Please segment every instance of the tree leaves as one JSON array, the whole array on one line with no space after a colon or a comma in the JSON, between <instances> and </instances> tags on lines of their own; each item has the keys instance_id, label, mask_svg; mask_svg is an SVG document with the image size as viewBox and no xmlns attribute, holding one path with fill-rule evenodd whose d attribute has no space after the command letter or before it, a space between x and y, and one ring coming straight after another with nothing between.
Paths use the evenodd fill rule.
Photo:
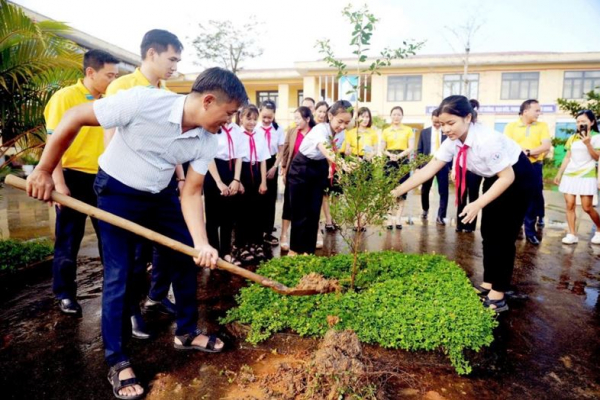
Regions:
<instances>
[{"instance_id":1,"label":"tree leaves","mask_svg":"<svg viewBox=\"0 0 600 400\"><path fill-rule=\"evenodd\" d=\"M71 29L66 25L55 21L35 22L25 15L22 9L9 3L5 0L0 0L0 133L3 145L0 149L0 155L7 150L7 142L13 145L18 142L12 139L19 138L19 145L27 147L30 143L37 149L45 133L43 111L46 103L52 94L61 87L75 82L81 75L83 50L73 42L60 36Z\"/></svg>"},{"instance_id":2,"label":"tree leaves","mask_svg":"<svg viewBox=\"0 0 600 400\"><path fill-rule=\"evenodd\" d=\"M258 44L257 37L260 37L262 23L258 22L255 16L251 16L248 22L241 26L235 25L229 20L209 20L207 25L199 24L200 34L193 40L192 44L196 51L196 54L199 60L198 65L207 66L218 65L231 71L236 74L241 68L244 61L258 57L263 54L263 50Z\"/></svg>"}]
</instances>

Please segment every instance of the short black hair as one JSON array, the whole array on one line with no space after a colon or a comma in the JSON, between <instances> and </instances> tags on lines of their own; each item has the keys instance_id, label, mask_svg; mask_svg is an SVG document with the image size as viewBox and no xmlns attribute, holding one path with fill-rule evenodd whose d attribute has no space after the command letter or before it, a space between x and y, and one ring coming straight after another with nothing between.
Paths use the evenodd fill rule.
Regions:
<instances>
[{"instance_id":1,"label":"short black hair","mask_svg":"<svg viewBox=\"0 0 600 400\"><path fill-rule=\"evenodd\" d=\"M471 122L474 123L477 121L477 112L473 108L471 102L465 96L459 95L452 95L444 99L438 108L441 115L445 113L457 116L462 118L466 118L470 113L472 120L471 118Z\"/></svg>"},{"instance_id":2,"label":"short black hair","mask_svg":"<svg viewBox=\"0 0 600 400\"><path fill-rule=\"evenodd\" d=\"M599 131L597 119L593 111L589 110L581 110L576 114L576 118L577 118L582 115L586 115L589 120L592 122L591 131L597 132Z\"/></svg>"},{"instance_id":3,"label":"short black hair","mask_svg":"<svg viewBox=\"0 0 600 400\"><path fill-rule=\"evenodd\" d=\"M258 120L259 114L259 109L253 104L246 103L237 113L236 116L236 122L241 128L242 124L241 118L246 116L248 117L254 115Z\"/></svg>"},{"instance_id":4,"label":"short black hair","mask_svg":"<svg viewBox=\"0 0 600 400\"><path fill-rule=\"evenodd\" d=\"M88 51L84 54L83 61L83 67L84 75L87 68L90 67L97 71L103 68L105 64L119 64L120 61L115 57L109 53L102 50L94 49Z\"/></svg>"},{"instance_id":5,"label":"short black hair","mask_svg":"<svg viewBox=\"0 0 600 400\"><path fill-rule=\"evenodd\" d=\"M402 107L400 106L396 106L392 108L390 112L390 116L392 114L394 110L399 110L402 114L404 117L404 112Z\"/></svg>"},{"instance_id":6,"label":"short black hair","mask_svg":"<svg viewBox=\"0 0 600 400\"><path fill-rule=\"evenodd\" d=\"M532 104L539 104L539 101L535 99L528 99L521 104L520 108L519 115L522 115L524 111L528 110L530 108Z\"/></svg>"},{"instance_id":7,"label":"short black hair","mask_svg":"<svg viewBox=\"0 0 600 400\"><path fill-rule=\"evenodd\" d=\"M226 98L227 102L236 101L242 106L248 103L248 96L242 83L236 75L230 71L219 67L214 67L204 70L196 79L191 90L192 93L203 94L209 92L216 92Z\"/></svg>"},{"instance_id":8,"label":"short black hair","mask_svg":"<svg viewBox=\"0 0 600 400\"><path fill-rule=\"evenodd\" d=\"M341 113L348 113L352 114L353 107L351 103L349 101L345 100L337 100L328 110L328 114L329 114L329 113L333 116L335 116ZM329 122L329 115L328 116L327 114L327 122Z\"/></svg>"},{"instance_id":9,"label":"short black hair","mask_svg":"<svg viewBox=\"0 0 600 400\"><path fill-rule=\"evenodd\" d=\"M315 110L319 109L321 106L325 106L328 110L329 106L328 103L325 101L319 101L315 106Z\"/></svg>"},{"instance_id":10,"label":"short black hair","mask_svg":"<svg viewBox=\"0 0 600 400\"><path fill-rule=\"evenodd\" d=\"M141 56L143 61L146 57L147 53L150 48L154 48L159 53L161 53L168 50L168 46L171 45L179 54L183 50L183 46L177 36L165 30L158 29L154 29L147 32L144 36L141 43Z\"/></svg>"},{"instance_id":11,"label":"short black hair","mask_svg":"<svg viewBox=\"0 0 600 400\"><path fill-rule=\"evenodd\" d=\"M440 112L439 108L437 108L432 111L432 117L439 117L440 113Z\"/></svg>"},{"instance_id":12,"label":"short black hair","mask_svg":"<svg viewBox=\"0 0 600 400\"><path fill-rule=\"evenodd\" d=\"M312 102L313 105L315 105L315 103L316 103L314 99L310 97L306 97L303 99L303 103L304 101L308 101Z\"/></svg>"}]
</instances>

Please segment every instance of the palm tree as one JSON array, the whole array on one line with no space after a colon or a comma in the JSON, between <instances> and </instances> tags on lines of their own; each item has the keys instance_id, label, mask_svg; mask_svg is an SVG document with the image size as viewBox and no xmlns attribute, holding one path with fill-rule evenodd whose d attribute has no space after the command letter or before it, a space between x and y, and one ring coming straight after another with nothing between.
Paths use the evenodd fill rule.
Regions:
<instances>
[{"instance_id":1,"label":"palm tree","mask_svg":"<svg viewBox=\"0 0 600 400\"><path fill-rule=\"evenodd\" d=\"M45 133L43 111L47 102L54 92L64 86L73 83L81 74L83 50L73 42L60 36L71 29L66 25L55 21L45 21L35 22L26 15L22 9L4 0L0 0L0 158L11 148L19 149L13 157L0 166L0 169L21 153L25 153L41 149L45 140Z\"/></svg>"}]
</instances>

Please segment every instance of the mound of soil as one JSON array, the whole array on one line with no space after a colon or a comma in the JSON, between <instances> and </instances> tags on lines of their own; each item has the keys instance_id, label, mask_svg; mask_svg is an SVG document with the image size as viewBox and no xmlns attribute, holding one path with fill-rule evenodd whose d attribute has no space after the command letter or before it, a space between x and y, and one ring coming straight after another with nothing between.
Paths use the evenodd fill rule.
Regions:
<instances>
[{"instance_id":1,"label":"mound of soil","mask_svg":"<svg viewBox=\"0 0 600 400\"><path fill-rule=\"evenodd\" d=\"M302 289L315 290L320 293L324 293L337 292L341 290L341 288L338 281L334 279L325 279L322 275L313 272L303 277L295 288L298 289Z\"/></svg>"},{"instance_id":2,"label":"mound of soil","mask_svg":"<svg viewBox=\"0 0 600 400\"><path fill-rule=\"evenodd\" d=\"M328 375L343 375L348 374L354 376L359 376L365 373L365 364L361 361L362 357L362 349L357 335L351 330L341 331L329 330L326 334L322 343L314 356L315 369L319 374Z\"/></svg>"},{"instance_id":3,"label":"mound of soil","mask_svg":"<svg viewBox=\"0 0 600 400\"><path fill-rule=\"evenodd\" d=\"M260 382L267 399L297 400L301 399L328 400L344 398L342 394L356 394L358 398L373 399L385 399L382 390L373 395L366 373L367 369L363 359L362 348L356 334L352 331L341 331L329 330L317 350L308 362L292 365L285 363L280 364L275 372L263 377Z\"/></svg>"}]
</instances>

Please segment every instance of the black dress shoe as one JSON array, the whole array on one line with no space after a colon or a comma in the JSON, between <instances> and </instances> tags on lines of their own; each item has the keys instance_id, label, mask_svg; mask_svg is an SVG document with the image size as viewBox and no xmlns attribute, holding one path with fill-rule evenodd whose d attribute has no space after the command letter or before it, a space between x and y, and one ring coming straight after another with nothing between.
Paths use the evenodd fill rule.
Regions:
<instances>
[{"instance_id":1,"label":"black dress shoe","mask_svg":"<svg viewBox=\"0 0 600 400\"><path fill-rule=\"evenodd\" d=\"M437 217L436 220L436 224L439 225L446 225L445 221L440 217Z\"/></svg>"},{"instance_id":2,"label":"black dress shoe","mask_svg":"<svg viewBox=\"0 0 600 400\"><path fill-rule=\"evenodd\" d=\"M533 245L537 246L541 244L540 243L539 239L535 236L527 236L527 241Z\"/></svg>"},{"instance_id":3,"label":"black dress shoe","mask_svg":"<svg viewBox=\"0 0 600 400\"><path fill-rule=\"evenodd\" d=\"M64 314L76 316L81 316L82 312L82 308L81 307L76 300L67 298L59 300L59 307L60 311L64 313Z\"/></svg>"},{"instance_id":4,"label":"black dress shoe","mask_svg":"<svg viewBox=\"0 0 600 400\"><path fill-rule=\"evenodd\" d=\"M538 218L537 225L539 227L543 227L545 226L545 222L543 218Z\"/></svg>"},{"instance_id":5,"label":"black dress shoe","mask_svg":"<svg viewBox=\"0 0 600 400\"><path fill-rule=\"evenodd\" d=\"M135 315L131 316L132 338L140 340L147 340L151 338L151 335L147 328L145 322L140 314Z\"/></svg>"},{"instance_id":6,"label":"black dress shoe","mask_svg":"<svg viewBox=\"0 0 600 400\"><path fill-rule=\"evenodd\" d=\"M175 304L171 302L168 298L165 298L160 301L154 301L148 297L144 303L143 308L145 312L157 312L173 316L176 316L177 313Z\"/></svg>"}]
</instances>

